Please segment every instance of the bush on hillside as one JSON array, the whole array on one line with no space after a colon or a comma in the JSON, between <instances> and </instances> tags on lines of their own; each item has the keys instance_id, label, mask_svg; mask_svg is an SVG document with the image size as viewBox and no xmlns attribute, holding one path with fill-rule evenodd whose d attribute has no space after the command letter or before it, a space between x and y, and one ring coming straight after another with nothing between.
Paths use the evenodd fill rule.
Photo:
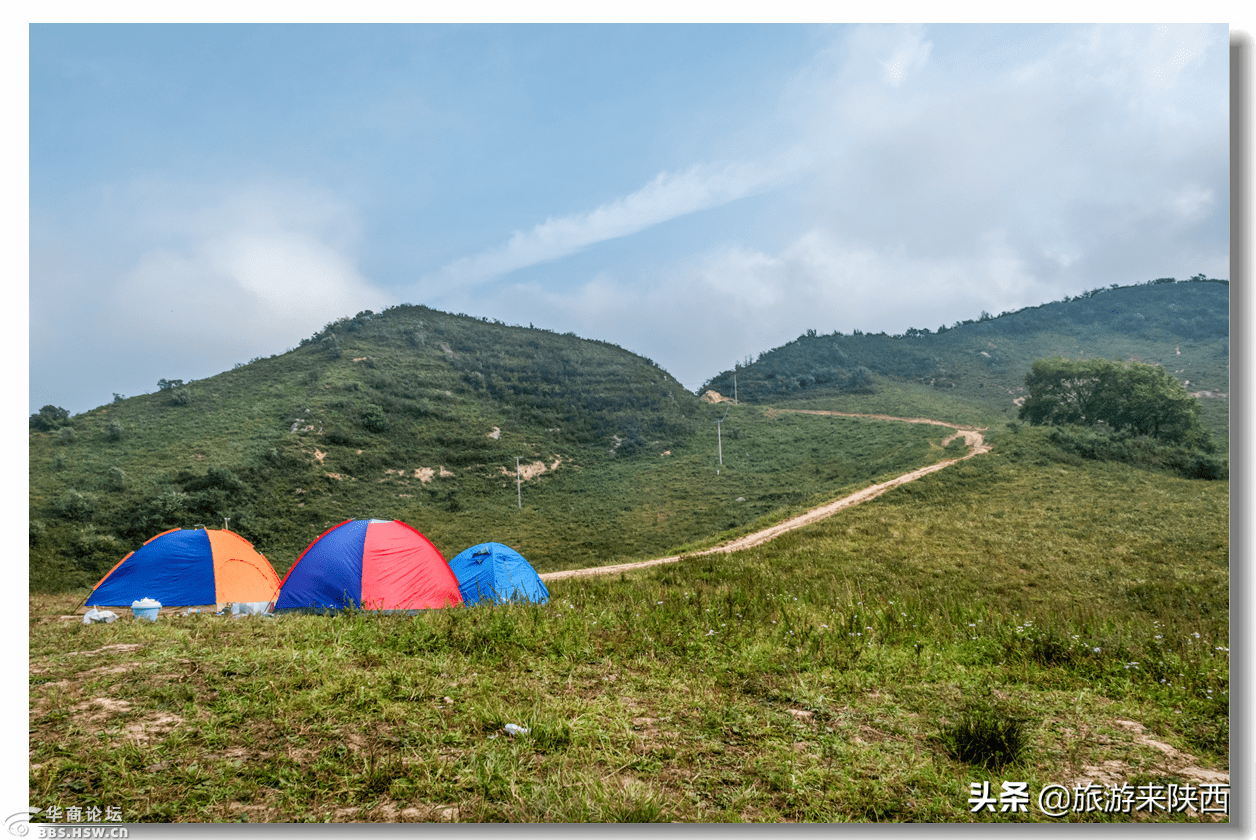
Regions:
<instances>
[{"instance_id":1,"label":"bush on hillside","mask_svg":"<svg viewBox=\"0 0 1256 840\"><path fill-rule=\"evenodd\" d=\"M361 414L361 421L363 428L370 432L377 433L387 432L391 426L387 415L379 405L373 404L366 405Z\"/></svg>"},{"instance_id":2,"label":"bush on hillside","mask_svg":"<svg viewBox=\"0 0 1256 840\"><path fill-rule=\"evenodd\" d=\"M1090 460L1115 461L1139 467L1167 471L1192 479L1223 480L1228 478L1228 459L1202 448L1196 448L1168 442L1126 431L1119 431L1104 427L1070 427L1051 428L1047 438L1063 451Z\"/></svg>"},{"instance_id":3,"label":"bush on hillside","mask_svg":"<svg viewBox=\"0 0 1256 840\"><path fill-rule=\"evenodd\" d=\"M85 522L91 519L95 512L96 508L95 500L90 496L74 490L69 490L60 496L53 504L53 511L59 518L71 521Z\"/></svg>"},{"instance_id":4,"label":"bush on hillside","mask_svg":"<svg viewBox=\"0 0 1256 840\"><path fill-rule=\"evenodd\" d=\"M37 413L30 415L29 424L30 428L37 431L53 431L69 422L69 410L52 405L45 405Z\"/></svg>"}]
</instances>

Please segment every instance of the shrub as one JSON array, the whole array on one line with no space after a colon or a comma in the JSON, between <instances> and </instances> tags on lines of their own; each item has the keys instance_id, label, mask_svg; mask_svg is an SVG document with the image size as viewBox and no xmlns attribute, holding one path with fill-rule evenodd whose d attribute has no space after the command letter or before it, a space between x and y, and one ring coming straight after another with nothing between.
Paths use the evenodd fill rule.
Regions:
<instances>
[{"instance_id":1,"label":"shrub","mask_svg":"<svg viewBox=\"0 0 1256 840\"><path fill-rule=\"evenodd\" d=\"M327 358L334 360L338 359L342 356L343 352L337 336L333 333L326 336L322 341Z\"/></svg>"},{"instance_id":2,"label":"shrub","mask_svg":"<svg viewBox=\"0 0 1256 840\"><path fill-rule=\"evenodd\" d=\"M390 427L389 419L383 409L379 406L375 404L368 404L364 409L361 416L361 422L363 427L370 432L381 433L388 431Z\"/></svg>"},{"instance_id":3,"label":"shrub","mask_svg":"<svg viewBox=\"0 0 1256 840\"><path fill-rule=\"evenodd\" d=\"M1117 461L1145 469L1153 469L1172 472L1189 479L1220 480L1228 479L1228 459L1211 451L1214 447L1199 448L1099 426L1087 428L1073 426L1052 428L1047 438L1060 449L1062 454L1092 460Z\"/></svg>"},{"instance_id":4,"label":"shrub","mask_svg":"<svg viewBox=\"0 0 1256 840\"><path fill-rule=\"evenodd\" d=\"M52 507L58 517L72 521L86 521L91 519L95 511L95 504L93 498L74 490L70 490L59 497Z\"/></svg>"},{"instance_id":5,"label":"shrub","mask_svg":"<svg viewBox=\"0 0 1256 840\"><path fill-rule=\"evenodd\" d=\"M113 466L109 471L106 481L106 486L108 490L117 492L126 488L126 474L119 466Z\"/></svg>"}]
</instances>

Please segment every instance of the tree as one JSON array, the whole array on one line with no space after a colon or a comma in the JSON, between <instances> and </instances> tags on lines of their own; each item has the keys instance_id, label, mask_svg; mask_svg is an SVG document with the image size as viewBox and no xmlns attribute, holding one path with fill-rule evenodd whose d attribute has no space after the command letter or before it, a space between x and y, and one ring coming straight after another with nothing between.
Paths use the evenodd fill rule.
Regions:
<instances>
[{"instance_id":1,"label":"tree","mask_svg":"<svg viewBox=\"0 0 1256 840\"><path fill-rule=\"evenodd\" d=\"M1072 360L1056 357L1036 360L1025 381L1027 395L1017 417L1036 425L1093 425L1101 423L1115 430L1184 444L1207 446L1209 438L1199 419L1201 409L1198 400L1187 393L1182 385L1161 367L1140 363L1125 364L1103 360Z\"/></svg>"},{"instance_id":2,"label":"tree","mask_svg":"<svg viewBox=\"0 0 1256 840\"><path fill-rule=\"evenodd\" d=\"M45 405L38 413L30 415L30 428L40 431L51 431L67 423L69 419L69 410L52 405Z\"/></svg>"},{"instance_id":3,"label":"tree","mask_svg":"<svg viewBox=\"0 0 1256 840\"><path fill-rule=\"evenodd\" d=\"M1113 363L1098 359L1077 361L1057 357L1036 360L1025 380L1026 397L1017 417L1034 425L1080 425L1092 423L1099 419L1098 403L1107 384L1106 378Z\"/></svg>"}]
</instances>

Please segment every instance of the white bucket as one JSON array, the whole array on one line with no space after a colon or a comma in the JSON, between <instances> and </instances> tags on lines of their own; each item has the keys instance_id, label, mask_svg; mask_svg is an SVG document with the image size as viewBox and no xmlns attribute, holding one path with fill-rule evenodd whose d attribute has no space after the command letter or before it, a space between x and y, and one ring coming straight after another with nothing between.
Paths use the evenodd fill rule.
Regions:
<instances>
[{"instance_id":1,"label":"white bucket","mask_svg":"<svg viewBox=\"0 0 1256 840\"><path fill-rule=\"evenodd\" d=\"M160 602L150 598L144 598L144 599L133 601L131 607L133 615L136 619L140 619L155 622L157 618L161 606Z\"/></svg>"}]
</instances>

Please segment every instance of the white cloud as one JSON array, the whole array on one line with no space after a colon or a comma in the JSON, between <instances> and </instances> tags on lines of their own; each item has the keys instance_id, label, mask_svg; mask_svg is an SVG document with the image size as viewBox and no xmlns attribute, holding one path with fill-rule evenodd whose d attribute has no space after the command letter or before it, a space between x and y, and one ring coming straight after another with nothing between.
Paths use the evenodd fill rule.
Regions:
<instances>
[{"instance_id":1,"label":"white cloud","mask_svg":"<svg viewBox=\"0 0 1256 840\"><path fill-rule=\"evenodd\" d=\"M682 173L661 173L640 189L588 212L547 219L526 232L515 232L506 244L496 249L458 260L445 266L425 282L439 286L479 282L514 270L567 256L595 243L628 235L677 217L730 202L780 183L798 164L786 156L777 164L766 166L743 163L695 166Z\"/></svg>"},{"instance_id":2,"label":"white cloud","mask_svg":"<svg viewBox=\"0 0 1256 840\"><path fill-rule=\"evenodd\" d=\"M158 378L196 379L229 369L236 363L284 351L331 320L369 308L378 310L398 300L366 280L355 265L352 247L358 233L353 209L330 194L303 186L269 185L195 196L190 208L158 189L142 192L128 211L136 226L121 233L138 255L126 268L103 266L93 273L81 263L59 280L61 295L81 296L93 315L77 322L73 341L56 331L32 336L32 373L57 370L54 379L95 403L80 405L59 394L45 398L79 412L104 401L114 391L130 394L152 391ZM55 274L58 264L51 246L41 247L39 277L32 273L32 284ZM38 323L52 323L55 302L46 300ZM80 347L93 348L84 360Z\"/></svg>"},{"instance_id":3,"label":"white cloud","mask_svg":"<svg viewBox=\"0 0 1256 840\"><path fill-rule=\"evenodd\" d=\"M976 316L984 309L993 313L1039 303L1058 295L1034 275L1029 264L997 231L988 232L968 253L941 260L915 258L899 247L880 249L841 239L821 229L812 229L775 253L734 245L716 249L656 277L623 278L604 272L579 287L564 293L523 284L499 289L480 300L480 306L512 314L515 319L611 341L655 360L690 389L745 358L792 340L807 329L898 333L912 327L932 329Z\"/></svg>"},{"instance_id":4,"label":"white cloud","mask_svg":"<svg viewBox=\"0 0 1256 840\"><path fill-rule=\"evenodd\" d=\"M363 278L347 251L357 232L351 210L330 196L307 188L249 188L182 216L168 216L157 224L180 240L178 246L151 248L118 286L119 298L126 301L117 317L170 322L174 333L240 349L265 345L258 337L306 335L334 318L393 301Z\"/></svg>"},{"instance_id":5,"label":"white cloud","mask_svg":"<svg viewBox=\"0 0 1256 840\"><path fill-rule=\"evenodd\" d=\"M894 86L900 85L907 77L920 71L927 64L932 48L932 42L924 39L922 26L911 26L897 31L901 39L894 47L889 57L881 62L887 81Z\"/></svg>"},{"instance_id":6,"label":"white cloud","mask_svg":"<svg viewBox=\"0 0 1256 840\"><path fill-rule=\"evenodd\" d=\"M1172 215L1183 221L1192 221L1202 216L1212 207L1214 200L1213 192L1196 184L1188 184L1169 197L1166 203L1168 209Z\"/></svg>"}]
</instances>

